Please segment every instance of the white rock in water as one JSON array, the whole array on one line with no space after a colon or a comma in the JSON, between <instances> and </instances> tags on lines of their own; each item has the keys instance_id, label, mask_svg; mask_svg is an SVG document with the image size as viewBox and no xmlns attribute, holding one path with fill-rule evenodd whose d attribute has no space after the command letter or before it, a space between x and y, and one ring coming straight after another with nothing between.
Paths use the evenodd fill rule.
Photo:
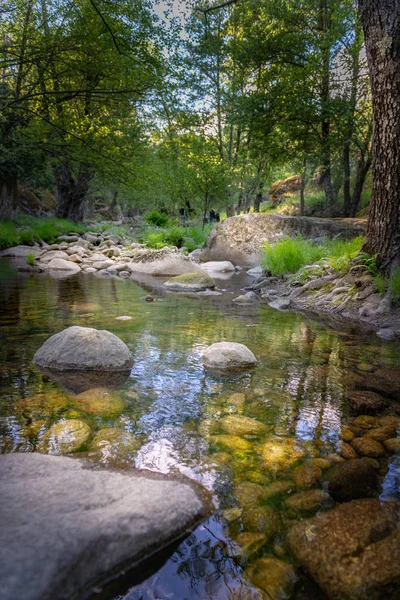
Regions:
<instances>
[{"instance_id":1,"label":"white rock in water","mask_svg":"<svg viewBox=\"0 0 400 600\"><path fill-rule=\"evenodd\" d=\"M257 360L253 353L243 344L232 342L218 342L208 347L203 354L203 362L205 366L212 369L229 371L231 370L244 369L255 366L257 364Z\"/></svg>"},{"instance_id":2,"label":"white rock in water","mask_svg":"<svg viewBox=\"0 0 400 600\"><path fill-rule=\"evenodd\" d=\"M67 271L77 273L81 271L81 269L79 265L71 261L59 258L55 258L48 263L46 267L50 270L61 271Z\"/></svg>"},{"instance_id":3,"label":"white rock in water","mask_svg":"<svg viewBox=\"0 0 400 600\"><path fill-rule=\"evenodd\" d=\"M200 264L203 271L210 272L234 272L235 268L233 264L229 261L211 261L205 262Z\"/></svg>"}]
</instances>

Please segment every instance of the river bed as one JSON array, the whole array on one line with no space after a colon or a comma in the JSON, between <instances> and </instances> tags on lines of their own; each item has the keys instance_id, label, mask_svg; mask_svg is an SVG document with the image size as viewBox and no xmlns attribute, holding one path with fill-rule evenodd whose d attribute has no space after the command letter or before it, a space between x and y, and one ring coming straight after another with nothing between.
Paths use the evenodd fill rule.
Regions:
<instances>
[{"instance_id":1,"label":"river bed","mask_svg":"<svg viewBox=\"0 0 400 600\"><path fill-rule=\"evenodd\" d=\"M262 556L273 556L289 564L293 563L284 545L285 533L298 517L285 507L286 499L305 487L299 484L296 471L301 463L319 458L334 462L340 455L340 433L352 420L346 399L349 391L361 386L365 376L400 371L400 342L381 340L371 332L362 332L345 323L337 330L294 312L277 311L267 306L236 306L231 299L252 279L242 273L217 283L224 291L221 296L191 297L161 292L131 281L80 274L58 280L46 275L21 275L3 260L0 271L0 321L1 331L0 364L1 393L0 416L0 452L35 452L49 427L64 419L80 419L90 427L91 435L78 454L111 467L148 469L165 473L181 473L199 482L213 493L216 513L191 534L157 572L118 598L128 600L224 600L265 598L251 581L251 562ZM132 351L135 366L123 388L114 394L119 403L114 414L97 413L93 406L83 411L73 394L40 373L31 363L33 355L49 336L73 325L107 329L121 338ZM219 340L245 343L255 354L260 364L251 372L225 379L204 371L201 356L206 347ZM380 493L382 500L399 497L399 465L396 458L385 456L380 465ZM266 468L265 446L288 439L298 451L298 459L278 468ZM117 443L92 445L104 429L121 430L135 436L135 447ZM272 530L251 521L245 510L254 502L271 516ZM240 421L226 417L250 417L263 425L260 432L247 434L240 430ZM286 597L315 598L298 583L296 590L286 591ZM265 536L243 550L243 531ZM258 490L268 490L279 482L276 493L264 493L259 502L254 499ZM323 474L309 488L323 488ZM154 302L142 300L149 291L153 291ZM55 453L59 451L53 444L47 451ZM130 316L132 320L116 320L121 316ZM391 405L384 414L394 415Z\"/></svg>"}]
</instances>

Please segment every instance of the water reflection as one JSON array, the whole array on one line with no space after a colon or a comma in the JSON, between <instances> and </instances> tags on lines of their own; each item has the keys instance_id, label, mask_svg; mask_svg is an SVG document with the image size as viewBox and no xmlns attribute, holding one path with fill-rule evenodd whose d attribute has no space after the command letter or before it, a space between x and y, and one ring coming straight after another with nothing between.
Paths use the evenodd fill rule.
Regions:
<instances>
[{"instance_id":1,"label":"water reflection","mask_svg":"<svg viewBox=\"0 0 400 600\"><path fill-rule=\"evenodd\" d=\"M378 389L391 401L387 413L394 415L395 399L400 397L399 343L386 343L368 335L356 337L350 329L338 332L293 313L278 312L265 307L240 307L232 304L232 294L198 300L164 294L162 302L144 303L141 299L144 290L132 282L90 277L72 277L62 281L43 276L1 281L0 293L2 344L0 348L0 452L33 451L44 448L50 430L64 436L66 422L81 421L85 434L75 452L105 465L158 471L169 473L179 472L201 483L213 493L217 514L187 539L159 572L129 592L126 600L204 598L223 600L246 599L259 600L263 598L242 570L247 560L270 555L289 561L281 542L294 517L309 514L295 493L313 491L311 512L321 509L320 491L326 470L339 459L345 426L355 427L347 408L347 394L354 389ZM130 347L135 361L129 378L114 385L120 387L118 411L96 410L75 396L83 387L56 377L51 381L31 365L32 356L49 336L72 324L111 330ZM237 378L219 378L203 370L201 352L212 343L225 340L245 343L259 358L258 368ZM382 497L388 499L399 495L399 461L386 455L378 460ZM272 468L267 458L279 451L290 458L287 469ZM254 535L246 553L237 552L242 533ZM262 433L244 432L250 418L263 425ZM86 387L110 387L110 381L101 381L96 377ZM116 321L119 315L132 315L131 321ZM257 552L250 551L257 540L262 542Z\"/></svg>"}]
</instances>

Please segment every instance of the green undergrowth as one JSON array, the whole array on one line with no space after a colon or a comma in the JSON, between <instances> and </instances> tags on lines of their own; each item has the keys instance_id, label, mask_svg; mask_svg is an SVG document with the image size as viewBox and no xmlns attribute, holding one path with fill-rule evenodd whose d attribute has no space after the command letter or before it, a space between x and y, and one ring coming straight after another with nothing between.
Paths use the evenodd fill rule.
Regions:
<instances>
[{"instance_id":1,"label":"green undergrowth","mask_svg":"<svg viewBox=\"0 0 400 600\"><path fill-rule=\"evenodd\" d=\"M205 226L204 229L200 226L186 227L173 226L166 228L148 228L142 231L140 241L150 248L158 249L168 245L180 248L185 247L188 251L192 251L203 246L213 226Z\"/></svg>"},{"instance_id":2,"label":"green undergrowth","mask_svg":"<svg viewBox=\"0 0 400 600\"><path fill-rule=\"evenodd\" d=\"M358 237L351 240L341 240L343 239L330 240L326 239L320 244L315 243L314 241L305 239L300 235L295 238L286 237L274 244L265 243L262 253L262 260L261 264L264 271L268 272L274 276L282 276L298 272L301 268L319 261L323 260L335 270L339 272L344 271L348 268L353 259L358 255L361 249L363 241L363 237Z\"/></svg>"},{"instance_id":3,"label":"green undergrowth","mask_svg":"<svg viewBox=\"0 0 400 600\"><path fill-rule=\"evenodd\" d=\"M89 228L81 223L75 223L65 219L47 218L40 218L27 215L18 215L14 221L0 221L0 249L4 249L18 245L32 245L36 242L43 241L47 243L53 243L59 235L64 235L70 233L84 234Z\"/></svg>"}]
</instances>

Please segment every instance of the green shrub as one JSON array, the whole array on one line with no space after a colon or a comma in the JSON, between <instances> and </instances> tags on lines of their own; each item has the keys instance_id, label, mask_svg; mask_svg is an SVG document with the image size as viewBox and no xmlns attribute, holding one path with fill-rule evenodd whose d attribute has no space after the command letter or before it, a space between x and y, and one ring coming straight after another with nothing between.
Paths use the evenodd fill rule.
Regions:
<instances>
[{"instance_id":1,"label":"green shrub","mask_svg":"<svg viewBox=\"0 0 400 600\"><path fill-rule=\"evenodd\" d=\"M326 241L323 246L323 252L322 257L326 260L329 265L333 267L335 271L346 271L349 267L351 263L360 252L364 240L365 239L361 236L349 240L345 240L338 238L332 241Z\"/></svg>"},{"instance_id":2,"label":"green shrub","mask_svg":"<svg viewBox=\"0 0 400 600\"><path fill-rule=\"evenodd\" d=\"M173 227L166 230L164 234L164 240L167 244L175 246L179 248L183 245L184 237L184 229L177 227Z\"/></svg>"},{"instance_id":3,"label":"green shrub","mask_svg":"<svg viewBox=\"0 0 400 600\"><path fill-rule=\"evenodd\" d=\"M274 276L281 276L285 274L297 272L302 267L322 259L322 247L317 245L310 240L306 240L299 236L295 238L285 237L273 245L266 242L264 245L261 265L265 271L269 272Z\"/></svg>"},{"instance_id":4,"label":"green shrub","mask_svg":"<svg viewBox=\"0 0 400 600\"><path fill-rule=\"evenodd\" d=\"M29 253L26 257L26 261L28 265L33 266L34 266L35 262L35 255L33 253Z\"/></svg>"},{"instance_id":5,"label":"green shrub","mask_svg":"<svg viewBox=\"0 0 400 600\"><path fill-rule=\"evenodd\" d=\"M16 229L15 223L8 221L0 222L0 249L6 249L13 246L18 245L19 239Z\"/></svg>"},{"instance_id":6,"label":"green shrub","mask_svg":"<svg viewBox=\"0 0 400 600\"><path fill-rule=\"evenodd\" d=\"M164 232L161 230L151 229L147 229L140 237L140 241L146 245L147 247L156 249L161 248L165 245L164 236Z\"/></svg>"},{"instance_id":7,"label":"green shrub","mask_svg":"<svg viewBox=\"0 0 400 600\"><path fill-rule=\"evenodd\" d=\"M389 285L390 293L391 300L394 305L400 305L400 266L397 266L391 276Z\"/></svg>"},{"instance_id":8,"label":"green shrub","mask_svg":"<svg viewBox=\"0 0 400 600\"><path fill-rule=\"evenodd\" d=\"M151 212L144 216L147 223L160 227L165 227L168 225L169 219L167 215L160 213L155 209L152 209Z\"/></svg>"}]
</instances>

